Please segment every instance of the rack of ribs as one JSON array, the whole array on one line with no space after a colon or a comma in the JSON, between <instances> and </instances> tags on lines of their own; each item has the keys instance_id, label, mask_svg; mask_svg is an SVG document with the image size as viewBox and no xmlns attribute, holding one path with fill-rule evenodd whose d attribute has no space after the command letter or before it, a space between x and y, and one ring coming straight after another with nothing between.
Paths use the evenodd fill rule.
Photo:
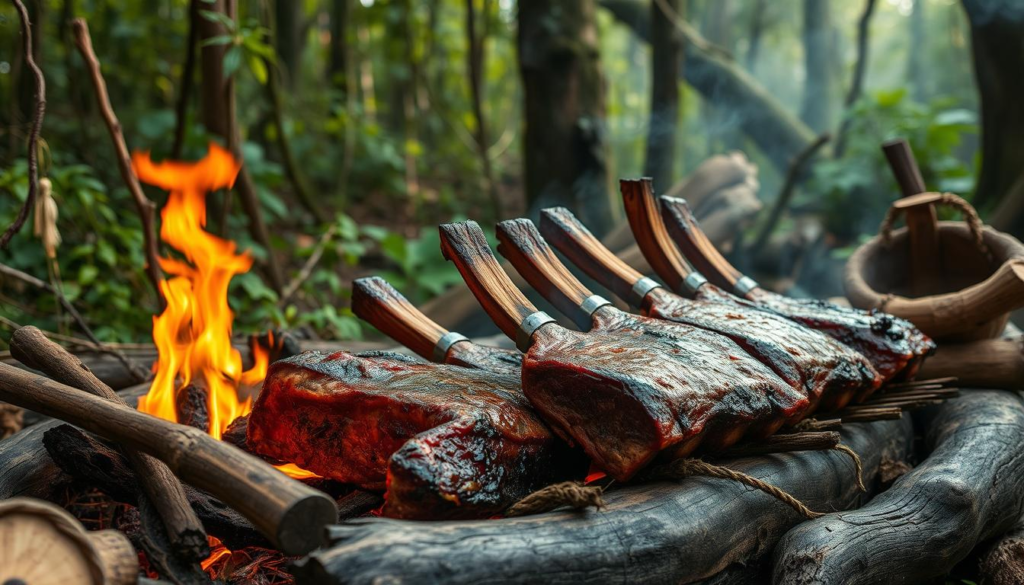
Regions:
<instances>
[{"instance_id":1,"label":"rack of ribs","mask_svg":"<svg viewBox=\"0 0 1024 585\"><path fill-rule=\"evenodd\" d=\"M745 301L822 332L866 357L886 382L913 377L923 360L935 350L934 342L907 321L879 311L864 311L835 305L826 301L795 299L762 289L751 279L742 275L719 253L705 236L684 202L680 199L661 197L661 204L654 196L650 179L620 181L628 219L641 250L657 273L677 292L694 298L731 303ZM696 271L686 260L693 263L710 282L694 290L686 285L686 278Z\"/></svg>"},{"instance_id":2,"label":"rack of ribs","mask_svg":"<svg viewBox=\"0 0 1024 585\"><path fill-rule=\"evenodd\" d=\"M247 443L255 453L295 463L322 476L370 490L385 491L384 516L413 519L483 518L491 516L539 488L561 480L582 478L588 466L585 458L554 435L527 402L516 376L457 366L430 364L414 357L384 352L368 354L306 352L272 364L248 422Z\"/></svg>"},{"instance_id":3,"label":"rack of ribs","mask_svg":"<svg viewBox=\"0 0 1024 585\"><path fill-rule=\"evenodd\" d=\"M808 406L807 398L796 393L771 370L752 358L728 338L700 329L625 313L597 300L580 285L573 292L572 306L593 308L592 326L585 333L564 328L531 304L500 267L478 225L474 221L441 225L441 246L445 257L454 262L475 296L498 327L525 353L522 365L522 389L533 405L556 432L582 447L598 466L615 479L626 480L664 451L665 456L685 456L699 447L721 449L739 440L748 429L764 435Z\"/></svg>"},{"instance_id":4,"label":"rack of ribs","mask_svg":"<svg viewBox=\"0 0 1024 585\"><path fill-rule=\"evenodd\" d=\"M767 366L798 391L804 393L816 407L825 410L841 408L853 399L861 399L876 389L881 382L881 378L863 356L823 334L770 312L759 309L746 302L720 302L701 299L688 299L672 292L629 266L601 243L570 211L564 208L551 208L541 211L540 230L545 239L590 277L648 316L702 328L725 335ZM701 279L693 278L694 284L699 284Z\"/></svg>"}]
</instances>

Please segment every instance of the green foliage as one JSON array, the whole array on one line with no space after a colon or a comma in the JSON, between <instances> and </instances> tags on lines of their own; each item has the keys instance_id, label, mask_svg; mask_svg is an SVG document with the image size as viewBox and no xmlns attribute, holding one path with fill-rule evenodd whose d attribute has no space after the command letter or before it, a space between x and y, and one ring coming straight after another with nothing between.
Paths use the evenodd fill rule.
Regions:
<instances>
[{"instance_id":1,"label":"green foliage","mask_svg":"<svg viewBox=\"0 0 1024 585\"><path fill-rule=\"evenodd\" d=\"M938 100L926 106L914 103L907 96L906 89L873 93L857 102L847 114L850 122L844 155L838 159L821 160L815 164L812 178L797 201L798 205L813 206L823 213L828 231L849 242L860 234L873 234L893 199L898 196L898 189L879 146L887 140L902 136L910 143L929 190L946 191L968 196L974 185L975 168L962 162L963 137L978 132L976 116L970 111L955 107L947 100Z\"/></svg>"}]
</instances>

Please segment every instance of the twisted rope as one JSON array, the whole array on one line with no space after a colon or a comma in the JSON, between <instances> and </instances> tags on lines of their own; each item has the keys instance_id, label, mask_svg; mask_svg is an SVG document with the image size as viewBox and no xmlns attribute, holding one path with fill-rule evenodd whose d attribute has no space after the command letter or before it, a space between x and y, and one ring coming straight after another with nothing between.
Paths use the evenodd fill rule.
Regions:
<instances>
[{"instance_id":1,"label":"twisted rope","mask_svg":"<svg viewBox=\"0 0 1024 585\"><path fill-rule=\"evenodd\" d=\"M940 194L940 200L935 204L951 207L959 211L972 234L975 244L988 260L992 261L993 257L983 238L983 229L984 225L976 210L964 199L952 193L946 193ZM891 234L894 222L906 211L895 207L890 207L879 228L879 232L886 246L891 246Z\"/></svg>"},{"instance_id":2,"label":"twisted rope","mask_svg":"<svg viewBox=\"0 0 1024 585\"><path fill-rule=\"evenodd\" d=\"M671 463L655 468L646 477L650 479L680 479L692 476L702 476L733 480L768 494L789 506L806 518L813 519L825 515L811 510L793 496L779 488L747 474L720 466L707 463L699 459L677 459Z\"/></svg>"},{"instance_id":3,"label":"twisted rope","mask_svg":"<svg viewBox=\"0 0 1024 585\"><path fill-rule=\"evenodd\" d=\"M847 446L840 444L833 448L834 449L848 454L853 461L855 468L857 487L862 492L866 492L867 490L863 481L863 473L862 462L857 453Z\"/></svg>"},{"instance_id":4,"label":"twisted rope","mask_svg":"<svg viewBox=\"0 0 1024 585\"><path fill-rule=\"evenodd\" d=\"M507 509L505 513L505 517L516 517L537 514L563 507L568 507L574 509L583 509L589 507L600 508L604 507L605 503L602 496L603 488L596 486L586 486L578 482L569 481L550 485L528 495Z\"/></svg>"}]
</instances>

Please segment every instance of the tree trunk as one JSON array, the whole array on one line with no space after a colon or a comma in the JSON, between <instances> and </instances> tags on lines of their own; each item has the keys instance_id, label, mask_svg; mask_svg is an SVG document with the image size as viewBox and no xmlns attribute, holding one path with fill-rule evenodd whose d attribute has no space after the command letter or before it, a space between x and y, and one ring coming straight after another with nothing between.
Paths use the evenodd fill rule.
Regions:
<instances>
[{"instance_id":1,"label":"tree trunk","mask_svg":"<svg viewBox=\"0 0 1024 585\"><path fill-rule=\"evenodd\" d=\"M487 26L479 27L477 23L477 13L473 0L466 0L466 25L468 45L467 58L467 67L470 84L473 115L476 123L474 137L483 173L484 187L490 198L496 218L502 219L504 212L502 202L499 196L488 151L490 146L486 119L483 110ZM485 23L490 17L490 0L483 0L482 9L482 16Z\"/></svg>"},{"instance_id":2,"label":"tree trunk","mask_svg":"<svg viewBox=\"0 0 1024 585\"><path fill-rule=\"evenodd\" d=\"M676 150L680 113L679 72L683 65L683 38L673 19L676 15L682 18L684 3L680 0L658 0L651 3L651 71L652 79L651 104L646 156L644 171L645 175L652 177L655 188L663 191L675 184Z\"/></svg>"},{"instance_id":3,"label":"tree trunk","mask_svg":"<svg viewBox=\"0 0 1024 585\"><path fill-rule=\"evenodd\" d=\"M276 40L275 45L280 67L284 70L283 77L284 85L290 89L295 87L295 82L299 75L303 45L303 7L304 3L297 0L280 0L273 3L276 32Z\"/></svg>"},{"instance_id":4,"label":"tree trunk","mask_svg":"<svg viewBox=\"0 0 1024 585\"><path fill-rule=\"evenodd\" d=\"M764 153L781 174L786 172L792 159L807 149L816 138L815 133L781 104L764 88L726 56L710 47L701 36L692 30L687 33L684 57L686 64L681 75L704 99L711 100L737 117L741 128ZM611 12L616 19L627 25L642 39L650 40L649 3L643 0L600 0L600 4Z\"/></svg>"},{"instance_id":5,"label":"tree trunk","mask_svg":"<svg viewBox=\"0 0 1024 585\"><path fill-rule=\"evenodd\" d=\"M221 137L229 149L238 160L242 161L240 138L236 115L234 86L230 79L224 79L223 60L226 45L202 46L202 116L204 125L208 131ZM279 292L283 286L281 273L270 242L269 232L264 221L252 178L243 162L236 184L243 208L249 219L249 231L254 240L266 250L265 272L271 288ZM226 34L224 27L205 18L199 18L201 40ZM221 12L233 17L233 11L226 0L215 0L202 6L207 10ZM222 212L225 218L230 211L230 202L226 195Z\"/></svg>"},{"instance_id":6,"label":"tree trunk","mask_svg":"<svg viewBox=\"0 0 1024 585\"><path fill-rule=\"evenodd\" d=\"M524 164L526 202L531 212L550 205L565 205L571 209L598 234L602 234L613 225L617 213L613 211L613 193L608 180L604 85L597 42L596 6L593 0L566 0L559 2L544 0L523 0L519 3L518 22L518 52L525 99Z\"/></svg>"},{"instance_id":7,"label":"tree trunk","mask_svg":"<svg viewBox=\"0 0 1024 585\"><path fill-rule=\"evenodd\" d=\"M925 0L915 0L909 20L910 51L908 49L907 70L907 77L911 91L911 95L917 103L926 103L928 96L928 72L925 68L929 37L926 29L927 23L925 13Z\"/></svg>"},{"instance_id":8,"label":"tree trunk","mask_svg":"<svg viewBox=\"0 0 1024 585\"><path fill-rule=\"evenodd\" d=\"M748 37L748 48L746 53L745 62L747 71L753 74L755 71L760 49L763 32L765 24L765 12L767 5L767 0L756 0L756 2L751 19L750 30Z\"/></svg>"},{"instance_id":9,"label":"tree trunk","mask_svg":"<svg viewBox=\"0 0 1024 585\"><path fill-rule=\"evenodd\" d=\"M195 69L196 47L199 30L199 20L202 18L199 13L199 0L189 0L189 31L186 43L186 55L182 74L181 87L176 106L176 122L174 140L171 152L171 158L177 160L181 158L188 125L188 108L194 84Z\"/></svg>"},{"instance_id":10,"label":"tree trunk","mask_svg":"<svg viewBox=\"0 0 1024 585\"><path fill-rule=\"evenodd\" d=\"M1024 109L1019 107L1020 97L1024 93L1024 20L1019 6L1011 7L1011 2L994 2L982 0L962 0L970 22L975 73L980 98L982 163L974 199L975 207L988 207L1004 198L1016 195L1011 188L1020 177L1024 164ZM1024 215L1019 215L1008 228L1017 235L1024 233Z\"/></svg>"},{"instance_id":11,"label":"tree trunk","mask_svg":"<svg viewBox=\"0 0 1024 585\"><path fill-rule=\"evenodd\" d=\"M833 26L829 0L803 0L803 38L805 62L805 82L800 117L812 129L820 134L833 126L838 95L831 55L834 49L835 31Z\"/></svg>"},{"instance_id":12,"label":"tree trunk","mask_svg":"<svg viewBox=\"0 0 1024 585\"><path fill-rule=\"evenodd\" d=\"M348 65L349 59L348 32L350 17L350 0L333 0L330 18L330 29L331 37L329 47L328 82L346 95L348 94Z\"/></svg>"}]
</instances>

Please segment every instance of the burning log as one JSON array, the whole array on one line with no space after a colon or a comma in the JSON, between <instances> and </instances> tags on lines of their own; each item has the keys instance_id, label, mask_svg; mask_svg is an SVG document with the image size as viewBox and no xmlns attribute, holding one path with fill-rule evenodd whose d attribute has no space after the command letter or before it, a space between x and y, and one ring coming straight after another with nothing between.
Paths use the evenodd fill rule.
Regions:
<instances>
[{"instance_id":1,"label":"burning log","mask_svg":"<svg viewBox=\"0 0 1024 585\"><path fill-rule=\"evenodd\" d=\"M27 498L17 498L0 502L0 542L5 543L0 549L0 582L5 584L48 583L127 585L136 583L138 570L138 558L129 540L122 534L113 530L88 532L67 512L49 503Z\"/></svg>"},{"instance_id":2,"label":"burning log","mask_svg":"<svg viewBox=\"0 0 1024 585\"><path fill-rule=\"evenodd\" d=\"M804 519L790 508L768 495L731 481L706 478L691 478L678 482L659 482L625 487L605 493L606 509L584 512L558 511L532 516L483 522L454 522L421 524L378 518L351 521L329 529L332 546L301 561L293 571L302 583L318 584L400 582L415 583L442 582L454 584L502 581L508 583L646 582L687 583L710 577L733 565L755 565L787 530ZM746 458L730 462L729 467L769 481L818 510L845 509L860 502L853 467L845 455L834 451L815 451ZM912 433L908 420L844 426L841 439L863 459L865 479L874 484L882 460L904 460L912 447Z\"/></svg>"},{"instance_id":3,"label":"burning log","mask_svg":"<svg viewBox=\"0 0 1024 585\"><path fill-rule=\"evenodd\" d=\"M928 413L926 444L934 449L926 460L862 508L847 513L831 514L797 527L784 537L775 551L775 583L866 583L889 582L895 569L920 581L946 574L979 543L1010 529L1024 510L1024 459L1019 451L1024 438L1024 401L1018 393L976 390L948 402Z\"/></svg>"},{"instance_id":4,"label":"burning log","mask_svg":"<svg viewBox=\"0 0 1024 585\"><path fill-rule=\"evenodd\" d=\"M0 399L59 418L87 430L145 452L167 463L169 468L183 480L217 497L247 518L279 549L287 554L302 554L317 547L322 541L324 527L337 519L334 502L328 497L289 478L258 459L197 430L156 418L5 364L0 364Z\"/></svg>"},{"instance_id":5,"label":"burning log","mask_svg":"<svg viewBox=\"0 0 1024 585\"><path fill-rule=\"evenodd\" d=\"M201 523L187 503L183 487L168 467L156 459L129 448L126 453L131 465L139 474L141 487L158 512L163 522L174 553L185 559L198 562L207 557L210 553L205 532ZM14 332L10 343L12 355L25 364L48 374L58 381L127 408L127 403L110 388L97 379L80 361L62 347L47 338L36 327L23 327Z\"/></svg>"}]
</instances>

